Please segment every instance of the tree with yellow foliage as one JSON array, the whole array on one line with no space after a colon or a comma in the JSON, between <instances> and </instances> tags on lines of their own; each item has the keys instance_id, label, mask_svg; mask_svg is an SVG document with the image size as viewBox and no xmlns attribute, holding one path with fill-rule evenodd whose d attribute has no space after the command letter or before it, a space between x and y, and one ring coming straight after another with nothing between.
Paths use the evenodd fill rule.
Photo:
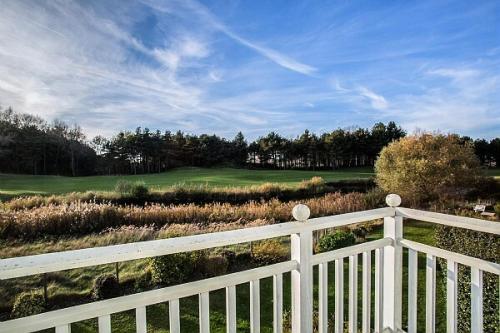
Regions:
<instances>
[{"instance_id":1,"label":"tree with yellow foliage","mask_svg":"<svg viewBox=\"0 0 500 333\"><path fill-rule=\"evenodd\" d=\"M427 200L439 198L445 196L454 196L463 194L474 187L481 175L480 164L474 153L473 147L460 141L457 135L448 135L423 133L405 137L391 143L382 150L375 166L377 184L386 191L399 194L407 203L416 204Z\"/></svg>"}]
</instances>

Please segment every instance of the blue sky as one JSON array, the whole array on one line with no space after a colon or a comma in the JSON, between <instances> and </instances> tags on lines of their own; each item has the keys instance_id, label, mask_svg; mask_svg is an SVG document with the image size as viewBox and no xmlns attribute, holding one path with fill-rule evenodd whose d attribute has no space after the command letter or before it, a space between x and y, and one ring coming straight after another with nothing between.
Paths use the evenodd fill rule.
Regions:
<instances>
[{"instance_id":1,"label":"blue sky","mask_svg":"<svg viewBox=\"0 0 500 333\"><path fill-rule=\"evenodd\" d=\"M241 130L251 139L273 130L292 137L307 128L318 133L352 126L371 127L375 122L395 120L410 132L417 130L451 132L489 138L500 135L500 1L202 1L189 0L169 1L40 1L4 0L0 9L0 105L39 115L48 120L59 119L80 124L89 136L111 134L138 126L160 129L181 130L191 133L215 133L229 138Z\"/></svg>"}]
</instances>

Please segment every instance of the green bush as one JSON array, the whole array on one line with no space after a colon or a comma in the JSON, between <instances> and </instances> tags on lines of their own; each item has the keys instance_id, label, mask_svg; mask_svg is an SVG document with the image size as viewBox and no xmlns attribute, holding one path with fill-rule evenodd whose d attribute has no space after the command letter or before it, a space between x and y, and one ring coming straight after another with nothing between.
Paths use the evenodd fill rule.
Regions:
<instances>
[{"instance_id":1,"label":"green bush","mask_svg":"<svg viewBox=\"0 0 500 333\"><path fill-rule=\"evenodd\" d=\"M214 256L208 257L200 258L197 264L197 270L200 275L204 278L208 278L222 275L227 273L229 265L228 259L223 256Z\"/></svg>"},{"instance_id":2,"label":"green bush","mask_svg":"<svg viewBox=\"0 0 500 333\"><path fill-rule=\"evenodd\" d=\"M131 193L132 189L132 184L130 181L124 180L118 180L115 186L115 192L116 192L122 195L127 195Z\"/></svg>"},{"instance_id":3,"label":"green bush","mask_svg":"<svg viewBox=\"0 0 500 333\"><path fill-rule=\"evenodd\" d=\"M92 298L96 300L101 300L116 297L120 295L120 286L117 279L115 275L111 274L102 274L97 277L94 281L92 292Z\"/></svg>"},{"instance_id":4,"label":"green bush","mask_svg":"<svg viewBox=\"0 0 500 333\"><path fill-rule=\"evenodd\" d=\"M153 282L159 285L164 286L176 284L185 282L192 277L199 260L200 260L200 255L189 253L178 253L169 255L150 258L152 277Z\"/></svg>"},{"instance_id":5,"label":"green bush","mask_svg":"<svg viewBox=\"0 0 500 333\"><path fill-rule=\"evenodd\" d=\"M496 216L499 220L500 218L500 202L499 202L494 206L494 210L496 214Z\"/></svg>"},{"instance_id":6,"label":"green bush","mask_svg":"<svg viewBox=\"0 0 500 333\"><path fill-rule=\"evenodd\" d=\"M253 260L259 264L266 265L277 263L287 259L289 255L289 248L277 239L271 239L258 242L252 246L252 254Z\"/></svg>"},{"instance_id":7,"label":"green bush","mask_svg":"<svg viewBox=\"0 0 500 333\"><path fill-rule=\"evenodd\" d=\"M334 233L329 233L322 236L319 241L317 247L317 252L325 252L353 245L356 241L355 236L352 232L346 231L337 231Z\"/></svg>"},{"instance_id":8,"label":"green bush","mask_svg":"<svg viewBox=\"0 0 500 333\"><path fill-rule=\"evenodd\" d=\"M46 309L44 297L41 292L33 291L26 292L22 292L16 296L11 314L11 318L19 318L37 314L44 312Z\"/></svg>"},{"instance_id":9,"label":"green bush","mask_svg":"<svg viewBox=\"0 0 500 333\"><path fill-rule=\"evenodd\" d=\"M241 252L236 254L235 253L234 259L231 261L230 259L229 266L229 270L233 272L244 270L251 268L255 265L252 259L251 253L247 252Z\"/></svg>"},{"instance_id":10,"label":"green bush","mask_svg":"<svg viewBox=\"0 0 500 333\"><path fill-rule=\"evenodd\" d=\"M436 243L438 247L451 251L493 262L500 262L500 236L492 234L479 232L458 228L439 226L435 232ZM498 314L500 310L498 301L499 297L499 291L498 276L485 272L483 273L483 302L484 332L500 333L500 322ZM458 292L457 299L458 307L457 311L458 319L458 332L470 332L470 268L459 264L458 277ZM446 264L444 260L439 262L442 268L443 287L446 285Z\"/></svg>"},{"instance_id":11,"label":"green bush","mask_svg":"<svg viewBox=\"0 0 500 333\"><path fill-rule=\"evenodd\" d=\"M152 274L151 270L147 270L144 274L137 278L134 284L134 290L137 292L142 292L150 289L153 285L152 278Z\"/></svg>"},{"instance_id":12,"label":"green bush","mask_svg":"<svg viewBox=\"0 0 500 333\"><path fill-rule=\"evenodd\" d=\"M146 185L143 181L138 181L132 185L131 192L131 194L133 198L142 199L146 197L148 195L149 191L148 187Z\"/></svg>"}]
</instances>

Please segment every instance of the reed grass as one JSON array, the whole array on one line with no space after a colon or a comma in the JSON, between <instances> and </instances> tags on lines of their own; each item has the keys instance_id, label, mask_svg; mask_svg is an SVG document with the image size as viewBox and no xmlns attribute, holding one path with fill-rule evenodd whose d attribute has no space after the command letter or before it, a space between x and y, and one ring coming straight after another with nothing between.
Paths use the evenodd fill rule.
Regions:
<instances>
[{"instance_id":1,"label":"reed grass","mask_svg":"<svg viewBox=\"0 0 500 333\"><path fill-rule=\"evenodd\" d=\"M16 238L29 239L37 239L52 236L61 236L68 235L79 236L103 231L109 228L118 228L124 226L150 226L156 229L175 224L193 224L208 225L212 223L227 223L238 222L243 224L257 220L265 220L271 223L283 222L292 220L291 212L293 207L298 201L283 202L277 199L272 199L268 201L253 201L240 205L233 205L226 203L213 203L201 205L190 204L174 205L155 204L118 206L110 203L82 202L78 201L64 204L51 204L30 209L14 210L7 210L0 213L0 239ZM331 215L363 210L370 208L364 194L356 193L343 194L339 193L330 193L322 196L300 201L310 207L312 217Z\"/></svg>"}]
</instances>

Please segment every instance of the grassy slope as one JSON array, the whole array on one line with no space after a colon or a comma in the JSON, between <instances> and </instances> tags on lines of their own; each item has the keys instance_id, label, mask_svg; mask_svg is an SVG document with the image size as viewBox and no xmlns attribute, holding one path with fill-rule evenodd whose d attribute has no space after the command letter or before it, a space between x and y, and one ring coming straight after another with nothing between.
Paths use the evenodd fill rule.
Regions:
<instances>
[{"instance_id":1,"label":"grassy slope","mask_svg":"<svg viewBox=\"0 0 500 333\"><path fill-rule=\"evenodd\" d=\"M361 168L332 171L269 170L254 170L223 168L179 168L164 173L144 175L110 176L71 177L55 176L43 176L0 174L0 195L53 194L57 193L112 190L119 179L124 179L132 181L142 180L149 186L156 189L181 183L190 184L206 184L212 186L246 186L270 182L283 183L292 185L315 176L323 177L326 181L359 178L368 178L373 176L373 171L369 168Z\"/></svg>"}]
</instances>

